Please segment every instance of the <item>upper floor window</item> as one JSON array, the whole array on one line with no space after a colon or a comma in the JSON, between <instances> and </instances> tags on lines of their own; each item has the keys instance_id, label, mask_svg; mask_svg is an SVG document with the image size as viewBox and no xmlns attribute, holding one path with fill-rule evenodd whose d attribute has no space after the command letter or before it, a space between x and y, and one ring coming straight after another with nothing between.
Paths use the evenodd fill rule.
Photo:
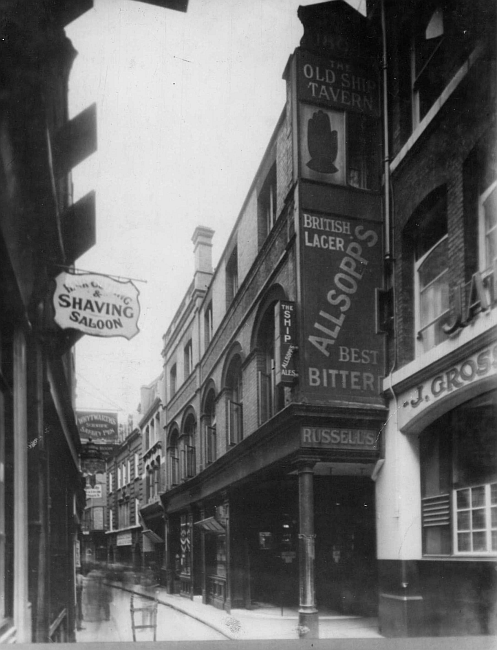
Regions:
<instances>
[{"instance_id":1,"label":"upper floor window","mask_svg":"<svg viewBox=\"0 0 497 650\"><path fill-rule=\"evenodd\" d=\"M139 478L139 455L140 454L136 453L134 455L134 477L135 479Z\"/></svg>"},{"instance_id":2,"label":"upper floor window","mask_svg":"<svg viewBox=\"0 0 497 650\"><path fill-rule=\"evenodd\" d=\"M205 461L207 465L215 461L217 457L217 437L216 414L215 394L213 390L211 390L207 397L205 405L205 414L204 418L205 434L204 438L205 442Z\"/></svg>"},{"instance_id":3,"label":"upper floor window","mask_svg":"<svg viewBox=\"0 0 497 650\"><path fill-rule=\"evenodd\" d=\"M196 432L196 422L194 416L189 415L185 423L184 432L181 438L180 447L181 445L181 477L185 480L194 476L196 472L195 440Z\"/></svg>"},{"instance_id":4,"label":"upper floor window","mask_svg":"<svg viewBox=\"0 0 497 650\"><path fill-rule=\"evenodd\" d=\"M170 487L172 487L179 484L180 477L179 476L179 464L178 441L179 436L177 429L171 433L167 452L169 461L169 483Z\"/></svg>"},{"instance_id":5,"label":"upper floor window","mask_svg":"<svg viewBox=\"0 0 497 650\"><path fill-rule=\"evenodd\" d=\"M426 17L421 22L413 38L411 63L412 69L413 97L413 121L414 127L421 121L442 91L445 85L444 72L445 65L443 59L445 55L443 46L444 36L444 13L442 8L438 7Z\"/></svg>"},{"instance_id":6,"label":"upper floor window","mask_svg":"<svg viewBox=\"0 0 497 650\"><path fill-rule=\"evenodd\" d=\"M482 193L479 200L480 248L480 256L481 260L480 265L483 271L493 267L494 261L497 257L497 180L494 180Z\"/></svg>"},{"instance_id":7,"label":"upper floor window","mask_svg":"<svg viewBox=\"0 0 497 650\"><path fill-rule=\"evenodd\" d=\"M449 316L449 299L448 246L446 204L445 196L440 194L428 199L428 205L424 207L417 229L415 237L414 283L415 287L415 312L416 350L418 354L425 352L439 344L446 336L443 330L443 326Z\"/></svg>"},{"instance_id":8,"label":"upper floor window","mask_svg":"<svg viewBox=\"0 0 497 650\"><path fill-rule=\"evenodd\" d=\"M112 493L113 489L113 475L114 474L110 473L108 475L109 494Z\"/></svg>"},{"instance_id":9,"label":"upper floor window","mask_svg":"<svg viewBox=\"0 0 497 650\"><path fill-rule=\"evenodd\" d=\"M236 355L232 360L229 367L226 378L227 404L228 443L231 445L236 444L243 439L243 393L242 370L242 365L240 356Z\"/></svg>"},{"instance_id":10,"label":"upper floor window","mask_svg":"<svg viewBox=\"0 0 497 650\"><path fill-rule=\"evenodd\" d=\"M176 364L175 364L171 367L169 375L170 383L170 398L171 398L176 394L177 386L177 368Z\"/></svg>"},{"instance_id":11,"label":"upper floor window","mask_svg":"<svg viewBox=\"0 0 497 650\"><path fill-rule=\"evenodd\" d=\"M271 418L274 414L280 410L282 403L282 387L276 386L275 351L276 328L275 313L275 302L267 310L260 324L257 344L259 351L258 395L259 413L259 423L261 424Z\"/></svg>"},{"instance_id":12,"label":"upper floor window","mask_svg":"<svg viewBox=\"0 0 497 650\"><path fill-rule=\"evenodd\" d=\"M263 237L267 236L272 229L276 220L277 213L276 200L276 164L273 165L264 182L258 197L258 202L259 222L261 226Z\"/></svg>"},{"instance_id":13,"label":"upper floor window","mask_svg":"<svg viewBox=\"0 0 497 650\"><path fill-rule=\"evenodd\" d=\"M205 308L204 317L204 325L205 347L207 347L212 339L213 333L213 310L212 299Z\"/></svg>"},{"instance_id":14,"label":"upper floor window","mask_svg":"<svg viewBox=\"0 0 497 650\"><path fill-rule=\"evenodd\" d=\"M226 264L226 303L228 307L234 298L238 290L238 260L237 247L235 246Z\"/></svg>"},{"instance_id":15,"label":"upper floor window","mask_svg":"<svg viewBox=\"0 0 497 650\"><path fill-rule=\"evenodd\" d=\"M184 365L185 379L188 378L193 371L193 353L192 340L190 339L186 344L184 348Z\"/></svg>"}]
</instances>

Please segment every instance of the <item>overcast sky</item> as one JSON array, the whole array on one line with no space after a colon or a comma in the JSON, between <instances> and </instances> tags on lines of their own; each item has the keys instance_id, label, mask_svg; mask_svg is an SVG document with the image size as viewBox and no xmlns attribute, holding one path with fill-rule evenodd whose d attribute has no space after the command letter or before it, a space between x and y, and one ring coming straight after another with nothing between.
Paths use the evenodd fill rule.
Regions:
<instances>
[{"instance_id":1,"label":"overcast sky","mask_svg":"<svg viewBox=\"0 0 497 650\"><path fill-rule=\"evenodd\" d=\"M120 409L122 417L135 411L140 399L140 386L149 383L162 372L161 348L163 335L193 277L193 250L191 237L198 224L215 229L213 256L214 266L219 258L284 105L286 84L281 77L289 56L298 45L303 31L297 16L298 6L315 2L298 0L190 0L187 14L128 0L94 0L94 8L66 29L78 53L70 79L70 112L72 117L91 103L97 102L98 152L73 171L75 200L94 188L97 198L97 245L76 261L77 268L145 280L136 284L140 291L140 333L131 340L84 336L76 346L77 408ZM361 0L350 0L352 5L361 4Z\"/></svg>"}]
</instances>

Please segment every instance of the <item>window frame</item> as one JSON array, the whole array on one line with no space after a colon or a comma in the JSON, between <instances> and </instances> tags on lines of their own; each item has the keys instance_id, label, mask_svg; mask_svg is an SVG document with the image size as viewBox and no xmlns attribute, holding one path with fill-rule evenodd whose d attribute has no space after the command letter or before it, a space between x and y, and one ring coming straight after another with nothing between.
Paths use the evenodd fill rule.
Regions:
<instances>
[{"instance_id":1,"label":"window frame","mask_svg":"<svg viewBox=\"0 0 497 650\"><path fill-rule=\"evenodd\" d=\"M437 323L450 315L450 305L448 304L446 309L433 320L421 327L421 291L419 273L422 266L439 245L446 241L448 244L448 234L445 234L427 251L418 259L414 259L414 317L415 335L416 343L415 345L417 357L436 347L441 341L425 349L423 341L423 332L432 327ZM423 287L423 291L436 282L443 274L449 275L449 267L447 263L446 269ZM447 291L449 291L449 284L447 280ZM444 333L444 338L448 337Z\"/></svg>"},{"instance_id":2,"label":"window frame","mask_svg":"<svg viewBox=\"0 0 497 650\"><path fill-rule=\"evenodd\" d=\"M492 482L453 488L452 493L452 506L453 516L452 521L453 543L453 555L459 557L493 557L497 556L497 547L492 549L492 532L497 533L497 525L492 527L492 506L497 510L497 502L492 504L492 487L497 487L497 482L491 481ZM484 496L485 502L482 507L474 507L471 502L468 508L458 508L457 503L457 494L465 490L470 491L471 496L473 491L482 487L484 488ZM473 550L473 532L484 532L486 540L486 550ZM485 510L485 527L481 528L473 529L472 515L475 510ZM469 535L472 549L460 551L458 547L458 533L465 533ZM459 529L458 513L467 512L469 515L470 527L466 529Z\"/></svg>"},{"instance_id":3,"label":"window frame","mask_svg":"<svg viewBox=\"0 0 497 650\"><path fill-rule=\"evenodd\" d=\"M483 204L486 200L493 192L497 192L497 178L478 196L478 251L479 269L485 277L492 274L494 265L494 260L487 260L486 240L489 232L497 231L497 223L487 231L485 221L485 214Z\"/></svg>"}]
</instances>

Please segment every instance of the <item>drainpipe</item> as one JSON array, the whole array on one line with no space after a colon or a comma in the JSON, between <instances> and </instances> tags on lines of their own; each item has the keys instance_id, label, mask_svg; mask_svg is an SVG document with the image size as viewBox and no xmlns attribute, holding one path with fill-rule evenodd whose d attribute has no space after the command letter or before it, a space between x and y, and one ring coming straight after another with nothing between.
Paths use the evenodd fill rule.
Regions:
<instances>
[{"instance_id":1,"label":"drainpipe","mask_svg":"<svg viewBox=\"0 0 497 650\"><path fill-rule=\"evenodd\" d=\"M382 42L382 72L383 80L383 124L384 146L384 204L385 226L385 262L390 265L393 261L391 241L391 225L390 202L390 170L389 165L390 161L389 144L388 98L388 80L387 73L388 69L387 54L386 27L384 0L380 0Z\"/></svg>"}]
</instances>

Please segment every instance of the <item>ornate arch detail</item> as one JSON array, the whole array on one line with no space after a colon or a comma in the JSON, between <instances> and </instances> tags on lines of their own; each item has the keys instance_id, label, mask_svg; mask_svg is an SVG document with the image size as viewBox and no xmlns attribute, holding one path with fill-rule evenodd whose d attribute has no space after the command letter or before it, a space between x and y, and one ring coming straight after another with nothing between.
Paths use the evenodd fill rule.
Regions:
<instances>
[{"instance_id":1,"label":"ornate arch detail","mask_svg":"<svg viewBox=\"0 0 497 650\"><path fill-rule=\"evenodd\" d=\"M216 397L218 393L214 380L210 378L205 385L202 393L200 414L203 415L205 412L206 402L211 392L213 391Z\"/></svg>"},{"instance_id":2,"label":"ornate arch detail","mask_svg":"<svg viewBox=\"0 0 497 650\"><path fill-rule=\"evenodd\" d=\"M173 421L169 427L169 430L167 434L167 448L171 448L171 442L175 434L176 434L178 441L180 434L180 430L178 425L176 421Z\"/></svg>"},{"instance_id":3,"label":"ornate arch detail","mask_svg":"<svg viewBox=\"0 0 497 650\"><path fill-rule=\"evenodd\" d=\"M223 367L221 384L221 388L225 388L228 373L233 360L237 355L241 360L242 365L246 357L245 356L240 343L237 341L232 344L225 358Z\"/></svg>"},{"instance_id":4,"label":"ornate arch detail","mask_svg":"<svg viewBox=\"0 0 497 650\"><path fill-rule=\"evenodd\" d=\"M261 326L267 311L271 304L281 300L288 300L286 293L282 286L279 284L274 284L266 291L259 304L254 322L251 338L251 351L258 347L258 343Z\"/></svg>"},{"instance_id":5,"label":"ornate arch detail","mask_svg":"<svg viewBox=\"0 0 497 650\"><path fill-rule=\"evenodd\" d=\"M198 420L196 411L192 405L189 405L186 409L182 417L180 432L180 436L184 434L185 432L185 426L189 419L193 418L196 424Z\"/></svg>"}]
</instances>

